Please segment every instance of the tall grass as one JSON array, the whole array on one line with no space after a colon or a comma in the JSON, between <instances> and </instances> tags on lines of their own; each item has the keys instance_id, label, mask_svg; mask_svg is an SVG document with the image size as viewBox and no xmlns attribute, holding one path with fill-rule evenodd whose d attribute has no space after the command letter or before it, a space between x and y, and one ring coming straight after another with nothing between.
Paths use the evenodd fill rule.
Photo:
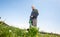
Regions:
<instances>
[{"instance_id":1,"label":"tall grass","mask_svg":"<svg viewBox=\"0 0 60 37\"><path fill-rule=\"evenodd\" d=\"M33 26L30 27L28 31L26 29L22 29L10 26L9 26L6 24L2 22L2 24L0 21L0 37L60 37L60 36L55 35L45 34L40 33L38 28Z\"/></svg>"}]
</instances>

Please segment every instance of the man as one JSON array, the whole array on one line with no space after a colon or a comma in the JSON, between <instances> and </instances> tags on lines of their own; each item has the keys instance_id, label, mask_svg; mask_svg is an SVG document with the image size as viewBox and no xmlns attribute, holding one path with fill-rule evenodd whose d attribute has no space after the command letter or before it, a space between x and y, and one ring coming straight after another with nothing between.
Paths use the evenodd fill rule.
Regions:
<instances>
[{"instance_id":1,"label":"man","mask_svg":"<svg viewBox=\"0 0 60 37\"><path fill-rule=\"evenodd\" d=\"M29 20L30 25L35 26L37 26L37 17L39 14L37 8L36 10L34 6L32 6L32 11L30 17L30 22Z\"/></svg>"}]
</instances>

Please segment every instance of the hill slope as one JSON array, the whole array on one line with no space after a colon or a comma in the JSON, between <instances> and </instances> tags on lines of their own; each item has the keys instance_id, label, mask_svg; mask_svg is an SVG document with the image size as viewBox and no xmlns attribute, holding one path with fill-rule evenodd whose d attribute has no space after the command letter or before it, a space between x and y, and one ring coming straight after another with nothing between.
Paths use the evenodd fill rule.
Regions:
<instances>
[{"instance_id":1,"label":"hill slope","mask_svg":"<svg viewBox=\"0 0 60 37\"><path fill-rule=\"evenodd\" d=\"M49 33L43 32L39 32L39 29L36 27L30 27L28 31L25 29L21 29L14 27L10 26L2 21L0 21L0 37L60 37L60 35L58 34Z\"/></svg>"}]
</instances>

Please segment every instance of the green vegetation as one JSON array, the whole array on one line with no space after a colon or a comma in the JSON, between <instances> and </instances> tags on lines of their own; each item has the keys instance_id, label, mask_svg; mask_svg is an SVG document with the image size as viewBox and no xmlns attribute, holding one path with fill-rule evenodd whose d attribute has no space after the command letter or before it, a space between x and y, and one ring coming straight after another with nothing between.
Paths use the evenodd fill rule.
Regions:
<instances>
[{"instance_id":1,"label":"green vegetation","mask_svg":"<svg viewBox=\"0 0 60 37\"><path fill-rule=\"evenodd\" d=\"M36 27L31 26L29 29L30 30L22 29L10 26L2 21L0 21L0 37L60 37L60 35L57 34L53 34L51 33L52 34L41 32L38 31L40 30Z\"/></svg>"}]
</instances>

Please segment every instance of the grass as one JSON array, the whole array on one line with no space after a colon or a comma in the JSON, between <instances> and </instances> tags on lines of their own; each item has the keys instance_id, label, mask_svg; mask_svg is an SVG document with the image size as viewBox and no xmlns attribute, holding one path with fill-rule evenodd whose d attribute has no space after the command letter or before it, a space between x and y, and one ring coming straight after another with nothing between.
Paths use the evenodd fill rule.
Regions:
<instances>
[{"instance_id":1,"label":"grass","mask_svg":"<svg viewBox=\"0 0 60 37\"><path fill-rule=\"evenodd\" d=\"M22 29L10 26L2 21L0 21L0 37L60 37L60 35L58 34L49 33L39 32L39 29L37 27L31 26L28 31L26 29Z\"/></svg>"}]
</instances>

